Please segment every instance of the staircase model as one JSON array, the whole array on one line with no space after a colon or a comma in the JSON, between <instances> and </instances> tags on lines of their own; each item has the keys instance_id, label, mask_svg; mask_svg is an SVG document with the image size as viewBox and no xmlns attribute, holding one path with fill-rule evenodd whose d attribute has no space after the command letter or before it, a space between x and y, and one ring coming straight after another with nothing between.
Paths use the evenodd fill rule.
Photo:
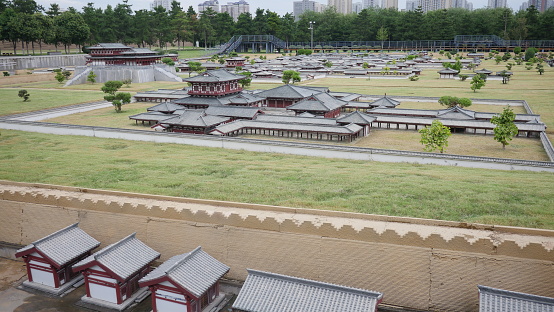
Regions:
<instances>
[{"instance_id":1,"label":"staircase model","mask_svg":"<svg viewBox=\"0 0 554 312\"><path fill-rule=\"evenodd\" d=\"M256 52L260 52L264 50L268 53L279 52L287 48L287 43L273 35L237 35L239 36L234 36L217 51L216 54L226 54L232 52L249 52L247 51Z\"/></svg>"}]
</instances>

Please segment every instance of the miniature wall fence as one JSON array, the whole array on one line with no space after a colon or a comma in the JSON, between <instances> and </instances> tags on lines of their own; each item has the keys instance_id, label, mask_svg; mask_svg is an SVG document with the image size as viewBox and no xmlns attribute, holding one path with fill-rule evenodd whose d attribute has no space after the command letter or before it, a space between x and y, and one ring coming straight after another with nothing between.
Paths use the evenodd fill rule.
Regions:
<instances>
[{"instance_id":1,"label":"miniature wall fence","mask_svg":"<svg viewBox=\"0 0 554 312\"><path fill-rule=\"evenodd\" d=\"M81 66L85 64L85 54L79 54L77 55L61 55L39 56L10 56L2 57L2 62L0 62L0 70L8 70L10 71L22 69L37 68L56 68L68 66Z\"/></svg>"},{"instance_id":2,"label":"miniature wall fence","mask_svg":"<svg viewBox=\"0 0 554 312\"><path fill-rule=\"evenodd\" d=\"M244 281L247 268L251 268L384 292L384 303L424 310L477 311L478 303L477 284L546 296L554 297L554 231L394 217L212 201L55 186L0 181L0 241L24 245L30 243L74 222L81 222L79 226L106 246L133 232L148 245L161 253L163 261L174 255L189 251L200 245L215 258L231 267L227 277Z\"/></svg>"}]
</instances>

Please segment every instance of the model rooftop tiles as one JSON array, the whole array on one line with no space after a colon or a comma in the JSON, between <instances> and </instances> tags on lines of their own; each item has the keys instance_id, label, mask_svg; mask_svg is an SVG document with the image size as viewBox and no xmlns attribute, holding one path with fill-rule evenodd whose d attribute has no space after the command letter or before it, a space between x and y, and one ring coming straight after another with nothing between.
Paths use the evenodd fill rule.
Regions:
<instances>
[{"instance_id":1,"label":"model rooftop tiles","mask_svg":"<svg viewBox=\"0 0 554 312\"><path fill-rule=\"evenodd\" d=\"M517 292L510 291L479 285L479 311L482 312L554 312L554 298L545 297Z\"/></svg>"},{"instance_id":2,"label":"model rooftop tiles","mask_svg":"<svg viewBox=\"0 0 554 312\"><path fill-rule=\"evenodd\" d=\"M202 83L200 82L210 83L223 82L241 80L246 76L241 75L237 75L229 72L223 69L218 69L220 70L215 70L207 71L196 76L188 78L182 80L186 82L197 83Z\"/></svg>"},{"instance_id":3,"label":"model rooftop tiles","mask_svg":"<svg viewBox=\"0 0 554 312\"><path fill-rule=\"evenodd\" d=\"M79 262L72 267L74 271L87 269L97 264L114 273L120 280L124 280L136 272L156 259L160 257L160 253L154 250L135 237L136 233L134 233L115 243L108 246Z\"/></svg>"},{"instance_id":4,"label":"model rooftop tiles","mask_svg":"<svg viewBox=\"0 0 554 312\"><path fill-rule=\"evenodd\" d=\"M191 252L172 257L139 281L140 285L149 285L153 282L161 278L166 276L171 280L198 298L201 296L224 275L228 272L230 268L217 260L202 250L200 246Z\"/></svg>"},{"instance_id":5,"label":"model rooftop tiles","mask_svg":"<svg viewBox=\"0 0 554 312\"><path fill-rule=\"evenodd\" d=\"M345 312L362 312L375 311L378 304L383 298L381 293L310 280L254 270L248 270L248 276L233 306L234 309L251 312L268 312L283 311L306 312L336 311Z\"/></svg>"},{"instance_id":6,"label":"model rooftop tiles","mask_svg":"<svg viewBox=\"0 0 554 312\"><path fill-rule=\"evenodd\" d=\"M59 267L60 267L74 259L92 250L100 245L98 241L79 228L77 223L76 223L51 234L30 244L16 252L16 257L24 256L32 252L36 249L39 253L45 256L54 262Z\"/></svg>"}]
</instances>

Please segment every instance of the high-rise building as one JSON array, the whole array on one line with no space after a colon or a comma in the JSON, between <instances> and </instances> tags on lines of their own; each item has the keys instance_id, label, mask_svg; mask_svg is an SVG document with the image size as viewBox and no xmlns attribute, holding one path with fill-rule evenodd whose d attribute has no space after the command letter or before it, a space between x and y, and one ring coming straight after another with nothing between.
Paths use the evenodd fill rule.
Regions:
<instances>
[{"instance_id":1,"label":"high-rise building","mask_svg":"<svg viewBox=\"0 0 554 312\"><path fill-rule=\"evenodd\" d=\"M334 7L338 13L347 14L353 13L352 12L352 0L328 0L328 7Z\"/></svg>"},{"instance_id":2,"label":"high-rise building","mask_svg":"<svg viewBox=\"0 0 554 312\"><path fill-rule=\"evenodd\" d=\"M380 1L378 0L363 0L363 7L364 9L369 8L376 8L380 7Z\"/></svg>"},{"instance_id":3,"label":"high-rise building","mask_svg":"<svg viewBox=\"0 0 554 312\"><path fill-rule=\"evenodd\" d=\"M436 10L447 9L452 7L452 1L454 0L420 0L419 4L422 8L423 12L435 11Z\"/></svg>"},{"instance_id":4,"label":"high-rise building","mask_svg":"<svg viewBox=\"0 0 554 312\"><path fill-rule=\"evenodd\" d=\"M451 7L454 8L461 8L469 10L471 10L473 9L473 5L472 3L467 1L468 0L452 0L451 3ZM490 3L491 0L489 0Z\"/></svg>"},{"instance_id":5,"label":"high-rise building","mask_svg":"<svg viewBox=\"0 0 554 312\"><path fill-rule=\"evenodd\" d=\"M382 0L382 4L381 7L385 9L392 8L398 9L398 0Z\"/></svg>"},{"instance_id":6,"label":"high-rise building","mask_svg":"<svg viewBox=\"0 0 554 312\"><path fill-rule=\"evenodd\" d=\"M406 3L406 11L415 11L420 4L419 5L419 0L407 0Z\"/></svg>"},{"instance_id":7,"label":"high-rise building","mask_svg":"<svg viewBox=\"0 0 554 312\"><path fill-rule=\"evenodd\" d=\"M172 0L154 0L154 1L150 3L150 9L153 10L157 7L160 6L161 6L167 10L165 11L170 11L171 9L171 4Z\"/></svg>"},{"instance_id":8,"label":"high-rise building","mask_svg":"<svg viewBox=\"0 0 554 312\"><path fill-rule=\"evenodd\" d=\"M529 8L531 6L535 6L536 9L540 12L544 12L550 7L553 5L552 1L548 0L529 0L527 1L522 3L521 7L520 5L520 10L525 10Z\"/></svg>"},{"instance_id":9,"label":"high-rise building","mask_svg":"<svg viewBox=\"0 0 554 312\"><path fill-rule=\"evenodd\" d=\"M297 20L299 19L300 15L308 11L316 11L315 7L316 5L316 1L310 0L302 0L300 1L294 1L293 4L293 14Z\"/></svg>"},{"instance_id":10,"label":"high-rise building","mask_svg":"<svg viewBox=\"0 0 554 312\"><path fill-rule=\"evenodd\" d=\"M363 3L361 2L357 2L352 4L352 12L357 14L361 12L363 8Z\"/></svg>"},{"instance_id":11,"label":"high-rise building","mask_svg":"<svg viewBox=\"0 0 554 312\"><path fill-rule=\"evenodd\" d=\"M507 1L505 0L488 0L488 8L503 8L507 7Z\"/></svg>"},{"instance_id":12,"label":"high-rise building","mask_svg":"<svg viewBox=\"0 0 554 312\"><path fill-rule=\"evenodd\" d=\"M236 23L240 14L250 12L249 5L246 1L242 0L241 0L237 2L229 2L225 5L221 5L220 10L221 13L227 12L233 19Z\"/></svg>"},{"instance_id":13,"label":"high-rise building","mask_svg":"<svg viewBox=\"0 0 554 312\"><path fill-rule=\"evenodd\" d=\"M209 8L210 8L216 12L220 13L220 8L218 0L208 0L198 5L198 14L203 14L201 13Z\"/></svg>"}]
</instances>

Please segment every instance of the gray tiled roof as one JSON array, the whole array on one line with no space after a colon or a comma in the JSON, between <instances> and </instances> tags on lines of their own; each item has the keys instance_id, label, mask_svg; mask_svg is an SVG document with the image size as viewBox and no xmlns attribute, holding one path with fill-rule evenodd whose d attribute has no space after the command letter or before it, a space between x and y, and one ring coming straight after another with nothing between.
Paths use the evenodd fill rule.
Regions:
<instances>
[{"instance_id":1,"label":"gray tiled roof","mask_svg":"<svg viewBox=\"0 0 554 312\"><path fill-rule=\"evenodd\" d=\"M445 74L458 74L459 72L460 71L449 68L447 68L445 69L440 70L436 73Z\"/></svg>"},{"instance_id":2,"label":"gray tiled roof","mask_svg":"<svg viewBox=\"0 0 554 312\"><path fill-rule=\"evenodd\" d=\"M554 298L540 296L504 290L479 285L479 311L482 312L554 312Z\"/></svg>"},{"instance_id":3,"label":"gray tiled roof","mask_svg":"<svg viewBox=\"0 0 554 312\"><path fill-rule=\"evenodd\" d=\"M207 115L204 110L185 110L181 115L171 118L163 120L163 124L185 126L204 127L208 127L217 125L227 121L231 118L221 116Z\"/></svg>"},{"instance_id":4,"label":"gray tiled roof","mask_svg":"<svg viewBox=\"0 0 554 312\"><path fill-rule=\"evenodd\" d=\"M492 74L492 71L488 70L485 68L477 70L476 70L473 72L480 74L478 73L483 74Z\"/></svg>"},{"instance_id":5,"label":"gray tiled roof","mask_svg":"<svg viewBox=\"0 0 554 312\"><path fill-rule=\"evenodd\" d=\"M258 121L262 121L276 123L290 123L307 124L332 125L337 125L336 120L331 118L315 118L315 116L310 114L312 117L305 116L304 114L300 114L303 116L293 116L275 115L266 114L262 115L258 115L256 119Z\"/></svg>"},{"instance_id":6,"label":"gray tiled roof","mask_svg":"<svg viewBox=\"0 0 554 312\"><path fill-rule=\"evenodd\" d=\"M370 104L372 105L370 106L381 107L391 107L393 108L399 105L400 103L399 101L392 99L386 96L385 97L378 99Z\"/></svg>"},{"instance_id":7,"label":"gray tiled roof","mask_svg":"<svg viewBox=\"0 0 554 312\"><path fill-rule=\"evenodd\" d=\"M282 86L263 91L257 94L260 96L268 98L288 98L297 99L304 98L317 93L324 92L321 88L314 88L299 86L295 86L288 84Z\"/></svg>"},{"instance_id":8,"label":"gray tiled roof","mask_svg":"<svg viewBox=\"0 0 554 312\"><path fill-rule=\"evenodd\" d=\"M226 70L222 69L216 70L210 70L193 77L183 79L183 81L188 82L223 82L230 81L239 80L244 78L244 76L231 73Z\"/></svg>"},{"instance_id":9,"label":"gray tiled roof","mask_svg":"<svg viewBox=\"0 0 554 312\"><path fill-rule=\"evenodd\" d=\"M157 105L147 108L147 111L152 112L165 112L169 113L183 108L183 106L179 105L169 102L164 102Z\"/></svg>"},{"instance_id":10,"label":"gray tiled roof","mask_svg":"<svg viewBox=\"0 0 554 312\"><path fill-rule=\"evenodd\" d=\"M211 115L225 116L229 117L248 118L252 119L260 112L260 108L251 107L247 107L225 106L209 106L205 111L206 114Z\"/></svg>"},{"instance_id":11,"label":"gray tiled roof","mask_svg":"<svg viewBox=\"0 0 554 312\"><path fill-rule=\"evenodd\" d=\"M160 122L167 119L175 117L173 114L167 114L159 112L149 112L145 113L142 113L130 116L129 115L129 119L133 120L144 121L149 121Z\"/></svg>"},{"instance_id":12,"label":"gray tiled roof","mask_svg":"<svg viewBox=\"0 0 554 312\"><path fill-rule=\"evenodd\" d=\"M452 119L476 119L475 116L475 111L467 110L457 106L442 110L441 110L437 112L437 117L441 118Z\"/></svg>"},{"instance_id":13,"label":"gray tiled roof","mask_svg":"<svg viewBox=\"0 0 554 312\"><path fill-rule=\"evenodd\" d=\"M343 117L337 119L338 124L339 123L345 123L349 124L352 123L360 125L368 125L372 123L376 118L377 117L370 116L366 114L357 111L349 114Z\"/></svg>"},{"instance_id":14,"label":"gray tiled roof","mask_svg":"<svg viewBox=\"0 0 554 312\"><path fill-rule=\"evenodd\" d=\"M347 102L337 99L327 93L319 93L308 97L294 104L287 107L287 109L291 110L310 111L331 111L339 108L347 104Z\"/></svg>"},{"instance_id":15,"label":"gray tiled roof","mask_svg":"<svg viewBox=\"0 0 554 312\"><path fill-rule=\"evenodd\" d=\"M95 46L88 47L91 48L119 48L117 49L124 48L129 48L129 49L131 48L123 44L119 43L99 43Z\"/></svg>"},{"instance_id":16,"label":"gray tiled roof","mask_svg":"<svg viewBox=\"0 0 554 312\"><path fill-rule=\"evenodd\" d=\"M139 281L143 285L151 285L150 281L166 276L198 298L201 296L224 275L228 272L230 268L217 260L201 249L201 247L198 247L191 252L175 256L166 261L161 265Z\"/></svg>"},{"instance_id":17,"label":"gray tiled roof","mask_svg":"<svg viewBox=\"0 0 554 312\"><path fill-rule=\"evenodd\" d=\"M248 270L248 276L233 306L234 309L251 312L273 312L277 311L298 312L320 312L324 311L343 312L362 312L375 311L378 304L382 298L382 293L331 284L283 275L252 270Z\"/></svg>"},{"instance_id":18,"label":"gray tiled roof","mask_svg":"<svg viewBox=\"0 0 554 312\"><path fill-rule=\"evenodd\" d=\"M96 262L109 270L115 274L123 281L159 257L160 253L154 250L135 237L136 233L134 233L115 243L108 246L79 262L72 267L76 269L82 270L94 265Z\"/></svg>"},{"instance_id":19,"label":"gray tiled roof","mask_svg":"<svg viewBox=\"0 0 554 312\"><path fill-rule=\"evenodd\" d=\"M35 248L41 253L53 261L59 266L62 266L74 259L99 246L100 242L95 239L78 227L78 222L65 228L51 234L30 244L16 252L16 256L19 257L25 255L30 252Z\"/></svg>"},{"instance_id":20,"label":"gray tiled roof","mask_svg":"<svg viewBox=\"0 0 554 312\"><path fill-rule=\"evenodd\" d=\"M172 102L176 104L187 105L199 105L206 106L204 105L213 106L219 106L223 105L228 104L228 97L203 97L191 96L187 96L174 101Z\"/></svg>"},{"instance_id":21,"label":"gray tiled roof","mask_svg":"<svg viewBox=\"0 0 554 312\"><path fill-rule=\"evenodd\" d=\"M260 129L277 130L303 132L314 132L331 134L348 135L357 133L362 130L361 126L355 124L341 125L308 124L292 123L286 123L270 122L255 120L238 120L236 121L220 125L210 132L214 134L227 134L245 128ZM318 118L310 118L313 119L320 119Z\"/></svg>"}]
</instances>

